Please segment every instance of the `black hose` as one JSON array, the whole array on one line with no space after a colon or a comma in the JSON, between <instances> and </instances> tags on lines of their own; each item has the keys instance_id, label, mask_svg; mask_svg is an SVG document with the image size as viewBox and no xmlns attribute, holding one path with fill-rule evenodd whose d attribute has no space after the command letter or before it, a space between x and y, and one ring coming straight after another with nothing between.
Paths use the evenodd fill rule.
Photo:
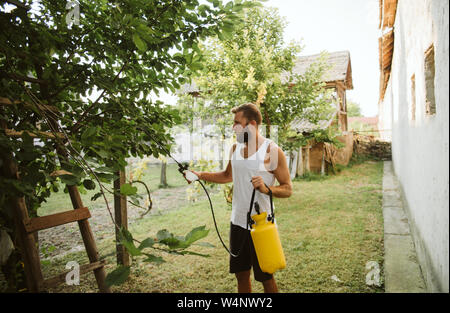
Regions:
<instances>
[{"instance_id":1,"label":"black hose","mask_svg":"<svg viewBox=\"0 0 450 313\"><path fill-rule=\"evenodd\" d=\"M212 215L216 232L223 246L229 254L233 257L237 257L239 256L241 252L243 247L247 240L247 236L246 238L243 242L242 245L237 254L233 254L228 248L223 241L218 229L217 225L213 208L212 202L210 198L209 194L203 183L199 180L198 181L202 187L206 194L208 198Z\"/></svg>"}]
</instances>

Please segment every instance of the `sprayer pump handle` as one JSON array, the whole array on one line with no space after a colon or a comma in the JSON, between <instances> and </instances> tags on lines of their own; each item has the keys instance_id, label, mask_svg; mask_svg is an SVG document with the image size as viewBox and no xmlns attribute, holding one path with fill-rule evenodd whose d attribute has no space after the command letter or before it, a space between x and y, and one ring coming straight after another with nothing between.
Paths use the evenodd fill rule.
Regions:
<instances>
[{"instance_id":1,"label":"sprayer pump handle","mask_svg":"<svg viewBox=\"0 0 450 313\"><path fill-rule=\"evenodd\" d=\"M252 195L251 198L250 206L249 210L247 214L247 223L250 227L251 229L251 225L255 222L251 219L251 213L253 206L255 195L256 189L253 189ZM269 194L270 200L271 213L268 217L268 221L274 223L274 219L275 219L274 215L273 204L273 198L271 189L265 184L266 187L269 191L268 196ZM255 211L256 209L256 205L257 201L255 204ZM259 203L258 205L258 210L259 208ZM257 210L258 214L260 213Z\"/></svg>"}]
</instances>

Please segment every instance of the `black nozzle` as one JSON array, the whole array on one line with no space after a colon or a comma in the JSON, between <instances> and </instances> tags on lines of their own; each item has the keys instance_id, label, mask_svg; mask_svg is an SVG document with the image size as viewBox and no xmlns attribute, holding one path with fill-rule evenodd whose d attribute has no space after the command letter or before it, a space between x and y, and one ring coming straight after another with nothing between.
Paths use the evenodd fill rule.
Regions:
<instances>
[{"instance_id":1,"label":"black nozzle","mask_svg":"<svg viewBox=\"0 0 450 313\"><path fill-rule=\"evenodd\" d=\"M182 162L184 163L179 164L181 163L178 163L178 171L183 174L185 170L186 171L188 169L189 165L187 162Z\"/></svg>"},{"instance_id":2,"label":"black nozzle","mask_svg":"<svg viewBox=\"0 0 450 313\"><path fill-rule=\"evenodd\" d=\"M260 207L258 203L259 202L255 202L254 207L255 205L255 211L258 213L256 214L260 214Z\"/></svg>"}]
</instances>

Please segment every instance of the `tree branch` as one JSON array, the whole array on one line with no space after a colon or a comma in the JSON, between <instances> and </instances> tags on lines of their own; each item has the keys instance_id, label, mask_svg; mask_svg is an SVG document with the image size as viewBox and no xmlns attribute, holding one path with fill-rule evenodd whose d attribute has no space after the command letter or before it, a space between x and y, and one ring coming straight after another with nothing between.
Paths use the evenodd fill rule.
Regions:
<instances>
[{"instance_id":1,"label":"tree branch","mask_svg":"<svg viewBox=\"0 0 450 313\"><path fill-rule=\"evenodd\" d=\"M82 123L86 116L94 107L98 102L104 95L106 91L106 88L104 88L102 92L98 98L84 111L79 120L72 126L71 131L71 132L75 132L81 127L81 123ZM123 65L120 70L110 83L114 83L116 79L117 79L124 69L127 64L128 64L128 59Z\"/></svg>"}]
</instances>

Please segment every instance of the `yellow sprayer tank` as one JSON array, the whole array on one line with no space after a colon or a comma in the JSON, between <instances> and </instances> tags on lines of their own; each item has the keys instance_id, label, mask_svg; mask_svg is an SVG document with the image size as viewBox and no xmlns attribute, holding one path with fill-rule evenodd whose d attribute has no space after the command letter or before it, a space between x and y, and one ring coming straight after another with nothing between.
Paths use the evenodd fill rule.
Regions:
<instances>
[{"instance_id":1,"label":"yellow sprayer tank","mask_svg":"<svg viewBox=\"0 0 450 313\"><path fill-rule=\"evenodd\" d=\"M267 221L267 212L263 212L250 217L256 222L252 225L251 234L257 257L261 270L272 275L276 270L286 268L286 263L284 253L281 244L276 224Z\"/></svg>"}]
</instances>

